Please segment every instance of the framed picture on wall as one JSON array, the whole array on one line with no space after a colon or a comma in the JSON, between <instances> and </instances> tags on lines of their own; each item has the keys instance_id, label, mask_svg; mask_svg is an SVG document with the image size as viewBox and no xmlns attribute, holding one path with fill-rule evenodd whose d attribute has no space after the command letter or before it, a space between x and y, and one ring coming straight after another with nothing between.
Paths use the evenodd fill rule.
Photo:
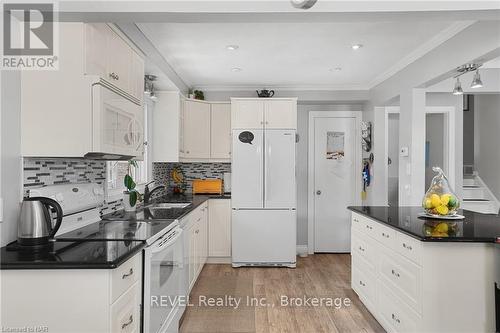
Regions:
<instances>
[{"instance_id":1,"label":"framed picture on wall","mask_svg":"<svg viewBox=\"0 0 500 333\"><path fill-rule=\"evenodd\" d=\"M469 111L469 96L468 94L464 94L463 97L463 111Z\"/></svg>"}]
</instances>

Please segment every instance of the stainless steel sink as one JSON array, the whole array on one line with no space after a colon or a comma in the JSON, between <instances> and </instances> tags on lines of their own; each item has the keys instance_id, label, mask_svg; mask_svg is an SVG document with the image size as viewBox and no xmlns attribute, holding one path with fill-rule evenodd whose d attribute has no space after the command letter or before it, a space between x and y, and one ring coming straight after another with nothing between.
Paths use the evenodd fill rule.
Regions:
<instances>
[{"instance_id":1,"label":"stainless steel sink","mask_svg":"<svg viewBox=\"0 0 500 333\"><path fill-rule=\"evenodd\" d=\"M181 209L189 206L192 203L156 203L148 206L147 207L147 208L152 209L175 209L173 208Z\"/></svg>"}]
</instances>

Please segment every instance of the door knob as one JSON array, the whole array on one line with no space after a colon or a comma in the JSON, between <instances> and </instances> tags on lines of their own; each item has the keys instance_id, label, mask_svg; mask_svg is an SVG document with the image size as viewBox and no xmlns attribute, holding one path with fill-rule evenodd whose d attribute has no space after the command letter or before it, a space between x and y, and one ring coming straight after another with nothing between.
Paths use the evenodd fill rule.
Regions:
<instances>
[{"instance_id":1,"label":"door knob","mask_svg":"<svg viewBox=\"0 0 500 333\"><path fill-rule=\"evenodd\" d=\"M322 192L319 190L317 190L316 193L317 195L321 195Z\"/></svg>"}]
</instances>

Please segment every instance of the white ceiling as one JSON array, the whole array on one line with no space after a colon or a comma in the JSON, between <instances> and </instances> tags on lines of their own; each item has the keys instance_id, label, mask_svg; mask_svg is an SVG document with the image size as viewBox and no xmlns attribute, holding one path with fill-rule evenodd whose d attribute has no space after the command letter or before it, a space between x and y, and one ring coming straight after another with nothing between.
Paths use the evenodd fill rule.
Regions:
<instances>
[{"instance_id":1,"label":"white ceiling","mask_svg":"<svg viewBox=\"0 0 500 333\"><path fill-rule=\"evenodd\" d=\"M188 85L208 90L246 89L259 87L301 89L368 89L396 72L458 32L471 22L431 21L412 21L407 22L297 23L142 23L137 25L156 47L171 66ZM239 44L239 49L235 51L226 51L226 45ZM353 51L350 46L355 43L360 43L365 46L357 51ZM239 67L243 71L235 73L230 70L234 67ZM329 70L341 66L341 71Z\"/></svg>"}]
</instances>

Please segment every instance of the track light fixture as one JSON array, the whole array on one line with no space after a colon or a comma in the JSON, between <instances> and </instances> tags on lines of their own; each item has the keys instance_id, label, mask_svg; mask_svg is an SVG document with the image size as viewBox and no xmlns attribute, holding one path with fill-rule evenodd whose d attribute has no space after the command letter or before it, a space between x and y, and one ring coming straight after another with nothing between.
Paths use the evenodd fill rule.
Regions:
<instances>
[{"instance_id":1,"label":"track light fixture","mask_svg":"<svg viewBox=\"0 0 500 333\"><path fill-rule=\"evenodd\" d=\"M458 77L457 76L456 81L453 91L453 95L463 95L463 91L461 85L461 83Z\"/></svg>"},{"instance_id":2,"label":"track light fixture","mask_svg":"<svg viewBox=\"0 0 500 333\"><path fill-rule=\"evenodd\" d=\"M144 80L144 93L150 97L151 99L155 100L156 98L154 83L154 81L158 78L154 75L145 75Z\"/></svg>"},{"instance_id":3,"label":"track light fixture","mask_svg":"<svg viewBox=\"0 0 500 333\"><path fill-rule=\"evenodd\" d=\"M476 70L473 80L471 84L471 88L479 88L483 87L483 84L480 77L479 70Z\"/></svg>"},{"instance_id":4,"label":"track light fixture","mask_svg":"<svg viewBox=\"0 0 500 333\"><path fill-rule=\"evenodd\" d=\"M483 83L482 83L478 69L482 66L482 64L468 63L456 68L456 74L453 76L457 79L453 91L453 95L462 95L463 93L459 77L467 73L475 71L476 72L474 76L473 80L471 84L471 88L479 88L483 87Z\"/></svg>"}]
</instances>

